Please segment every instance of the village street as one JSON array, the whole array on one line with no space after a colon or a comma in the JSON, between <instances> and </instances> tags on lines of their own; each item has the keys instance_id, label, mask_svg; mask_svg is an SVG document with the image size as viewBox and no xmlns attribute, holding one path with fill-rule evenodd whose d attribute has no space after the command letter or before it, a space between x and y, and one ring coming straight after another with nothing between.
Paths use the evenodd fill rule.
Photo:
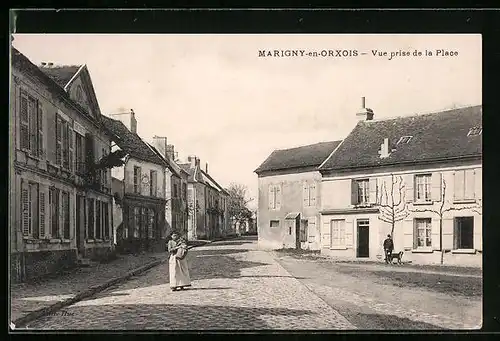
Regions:
<instances>
[{"instance_id":1,"label":"village street","mask_svg":"<svg viewBox=\"0 0 500 341\"><path fill-rule=\"evenodd\" d=\"M49 316L43 317L29 324L28 329L177 329L188 330L211 329L292 329L296 330L355 329L408 329L473 328L481 323L481 296L473 288L482 281L479 275L441 274L438 281L469 281L468 292L451 294L421 287L386 284L375 276L374 266L335 263L319 259L292 256L280 253L258 251L255 238L243 237L238 240L223 241L192 249L188 255L193 288L182 292L171 292L168 283L168 264L164 263L129 281L100 293L90 299L79 302ZM434 278L435 274L421 274L413 272L423 278ZM408 274L405 269L401 266L399 274Z\"/></svg>"}]
</instances>

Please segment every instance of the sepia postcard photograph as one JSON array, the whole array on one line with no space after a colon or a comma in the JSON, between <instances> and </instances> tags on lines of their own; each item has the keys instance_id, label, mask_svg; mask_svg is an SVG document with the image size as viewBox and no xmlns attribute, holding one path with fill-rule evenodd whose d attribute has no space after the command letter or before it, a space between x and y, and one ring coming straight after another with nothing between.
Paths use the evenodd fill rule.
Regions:
<instances>
[{"instance_id":1,"label":"sepia postcard photograph","mask_svg":"<svg viewBox=\"0 0 500 341\"><path fill-rule=\"evenodd\" d=\"M247 331L479 330L483 324L482 143L482 38L477 34L13 34L10 39L8 208L9 244L10 329L26 331L136 330Z\"/></svg>"}]
</instances>

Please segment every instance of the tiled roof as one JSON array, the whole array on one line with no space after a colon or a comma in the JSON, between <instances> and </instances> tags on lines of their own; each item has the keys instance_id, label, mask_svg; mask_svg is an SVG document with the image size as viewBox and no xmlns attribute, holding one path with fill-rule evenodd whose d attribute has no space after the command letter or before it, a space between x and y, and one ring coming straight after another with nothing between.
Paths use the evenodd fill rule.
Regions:
<instances>
[{"instance_id":1,"label":"tiled roof","mask_svg":"<svg viewBox=\"0 0 500 341\"><path fill-rule=\"evenodd\" d=\"M149 143L146 142L147 144L156 155L164 161L164 162L173 174L179 178L181 178L180 173L178 168L179 168L174 162L169 159L165 158L154 146Z\"/></svg>"},{"instance_id":2,"label":"tiled roof","mask_svg":"<svg viewBox=\"0 0 500 341\"><path fill-rule=\"evenodd\" d=\"M93 118L82 106L71 99L68 93L64 90L64 86L60 86L60 84L50 77L45 73L37 66L31 62L28 58L15 48L11 46L11 59L12 65L22 71L27 72L36 77L46 85L50 90L59 95L63 98L73 106L77 108L80 112L93 119Z\"/></svg>"},{"instance_id":3,"label":"tiled roof","mask_svg":"<svg viewBox=\"0 0 500 341\"><path fill-rule=\"evenodd\" d=\"M188 163L184 164L179 164L179 165L182 169L188 173L188 182L193 182L197 181L203 183L203 179L200 172L200 168L198 166L198 171L196 171L196 168L192 168L190 164ZM195 177L196 175L196 179L195 181Z\"/></svg>"},{"instance_id":4,"label":"tiled roof","mask_svg":"<svg viewBox=\"0 0 500 341\"><path fill-rule=\"evenodd\" d=\"M132 157L155 164L166 165L166 162L151 149L146 142L141 139L138 135L133 133L120 121L115 120L105 116L101 115L102 122L105 129L115 137L113 139L118 146Z\"/></svg>"},{"instance_id":5,"label":"tiled roof","mask_svg":"<svg viewBox=\"0 0 500 341\"><path fill-rule=\"evenodd\" d=\"M203 177L204 182L209 184L209 185L213 187L220 192L221 192L228 195L230 194L212 178L209 174L202 170L200 170L201 174Z\"/></svg>"},{"instance_id":6,"label":"tiled roof","mask_svg":"<svg viewBox=\"0 0 500 341\"><path fill-rule=\"evenodd\" d=\"M293 148L281 150L274 150L271 154L255 171L258 174L267 171L282 170L309 167L316 167L321 165L335 149L339 145L341 141L332 141L328 142L324 142Z\"/></svg>"},{"instance_id":7,"label":"tiled roof","mask_svg":"<svg viewBox=\"0 0 500 341\"><path fill-rule=\"evenodd\" d=\"M482 126L482 106L478 105L429 114L417 115L383 120L365 121L359 122L331 157L326 161L320 170L351 168L380 166L413 162L431 161L482 155L482 136L467 136L471 127ZM378 152L385 138L389 138L389 153L393 145L396 149L389 156L381 159ZM402 136L412 136L409 142L396 145Z\"/></svg>"},{"instance_id":8,"label":"tiled roof","mask_svg":"<svg viewBox=\"0 0 500 341\"><path fill-rule=\"evenodd\" d=\"M41 71L56 82L60 87L64 88L80 68L82 66L72 65L63 65L59 66L54 66L50 67L44 66L39 67Z\"/></svg>"}]
</instances>

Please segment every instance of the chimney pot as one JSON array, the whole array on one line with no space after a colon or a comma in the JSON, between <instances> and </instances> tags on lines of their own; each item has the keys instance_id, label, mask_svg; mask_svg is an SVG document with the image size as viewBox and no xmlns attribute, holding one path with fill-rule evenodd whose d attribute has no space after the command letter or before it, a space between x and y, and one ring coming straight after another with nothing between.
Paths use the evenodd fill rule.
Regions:
<instances>
[{"instance_id":1,"label":"chimney pot","mask_svg":"<svg viewBox=\"0 0 500 341\"><path fill-rule=\"evenodd\" d=\"M46 66L48 64L45 62L41 62L42 67L43 66Z\"/></svg>"},{"instance_id":2,"label":"chimney pot","mask_svg":"<svg viewBox=\"0 0 500 341\"><path fill-rule=\"evenodd\" d=\"M206 164L206 169L205 171L208 175L208 161Z\"/></svg>"},{"instance_id":3,"label":"chimney pot","mask_svg":"<svg viewBox=\"0 0 500 341\"><path fill-rule=\"evenodd\" d=\"M52 67L54 63L53 62L49 62L48 65L50 67Z\"/></svg>"},{"instance_id":4,"label":"chimney pot","mask_svg":"<svg viewBox=\"0 0 500 341\"><path fill-rule=\"evenodd\" d=\"M364 109L365 107L365 97L361 97L361 108Z\"/></svg>"}]
</instances>

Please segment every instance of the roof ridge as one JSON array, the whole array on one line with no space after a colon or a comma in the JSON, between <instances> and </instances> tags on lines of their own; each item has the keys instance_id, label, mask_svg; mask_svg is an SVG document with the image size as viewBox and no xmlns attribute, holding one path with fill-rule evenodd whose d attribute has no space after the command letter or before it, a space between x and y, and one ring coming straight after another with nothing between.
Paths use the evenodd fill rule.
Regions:
<instances>
[{"instance_id":1,"label":"roof ridge","mask_svg":"<svg viewBox=\"0 0 500 341\"><path fill-rule=\"evenodd\" d=\"M281 149L276 149L272 152L281 151L286 151L299 148L310 147L316 145L330 143L336 143L343 140L333 140L329 141L325 141L313 143L312 144L302 145L294 147L285 148Z\"/></svg>"},{"instance_id":2,"label":"roof ridge","mask_svg":"<svg viewBox=\"0 0 500 341\"><path fill-rule=\"evenodd\" d=\"M479 104L475 105L466 105L459 107L452 108L448 109L424 112L417 113L401 116L394 116L381 118L377 119L367 120L360 121L360 123L365 123L369 124L371 123L387 121L394 120L400 120L415 117L419 117L435 115L443 114L448 112L460 110L470 108L478 107L482 107L482 104Z\"/></svg>"}]
</instances>

